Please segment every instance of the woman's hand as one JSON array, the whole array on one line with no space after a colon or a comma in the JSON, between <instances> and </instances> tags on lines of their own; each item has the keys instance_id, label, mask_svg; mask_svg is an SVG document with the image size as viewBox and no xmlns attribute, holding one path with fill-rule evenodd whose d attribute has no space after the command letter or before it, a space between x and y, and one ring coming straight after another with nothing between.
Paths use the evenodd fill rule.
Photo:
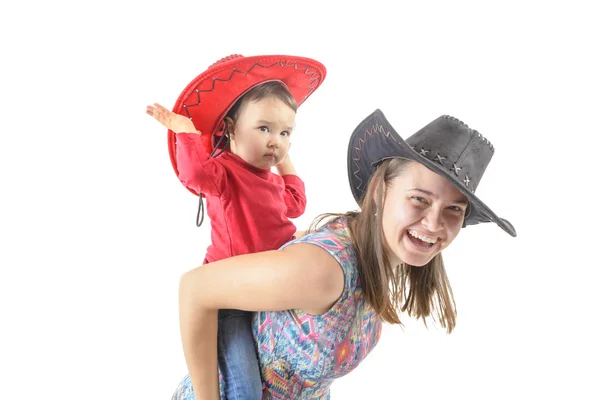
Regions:
<instances>
[{"instance_id":1,"label":"woman's hand","mask_svg":"<svg viewBox=\"0 0 600 400\"><path fill-rule=\"evenodd\" d=\"M152 106L147 106L146 113L151 116L167 128L176 133L195 133L201 135L201 131L197 131L191 120L182 115L175 113L156 103Z\"/></svg>"}]
</instances>

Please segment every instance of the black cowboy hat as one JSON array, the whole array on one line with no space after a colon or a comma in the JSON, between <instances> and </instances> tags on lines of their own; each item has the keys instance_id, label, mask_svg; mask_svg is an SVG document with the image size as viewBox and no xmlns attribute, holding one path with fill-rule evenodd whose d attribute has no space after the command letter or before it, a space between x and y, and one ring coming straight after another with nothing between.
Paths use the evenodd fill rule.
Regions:
<instances>
[{"instance_id":1,"label":"black cowboy hat","mask_svg":"<svg viewBox=\"0 0 600 400\"><path fill-rule=\"evenodd\" d=\"M371 176L382 161L392 158L402 158L416 161L449 180L466 196L469 202L469 207L463 226L489 222L494 222L512 236L516 236L516 231L510 222L498 216L475 195L475 191L494 153L494 146L477 131L470 128L464 123L453 117L445 115L434 120L404 141L399 135L378 108L357 126L350 139L348 151L348 176L354 198L360 205Z\"/></svg>"}]
</instances>

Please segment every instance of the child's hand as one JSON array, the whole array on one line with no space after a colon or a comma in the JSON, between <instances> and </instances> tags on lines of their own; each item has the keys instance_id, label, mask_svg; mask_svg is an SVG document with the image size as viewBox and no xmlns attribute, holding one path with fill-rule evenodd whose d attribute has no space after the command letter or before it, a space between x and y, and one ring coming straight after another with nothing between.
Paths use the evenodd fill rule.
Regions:
<instances>
[{"instance_id":1,"label":"child's hand","mask_svg":"<svg viewBox=\"0 0 600 400\"><path fill-rule=\"evenodd\" d=\"M292 174L296 175L296 171L295 168L292 163L288 152L283 160L280 161L276 166L279 175L283 175Z\"/></svg>"},{"instance_id":2,"label":"child's hand","mask_svg":"<svg viewBox=\"0 0 600 400\"><path fill-rule=\"evenodd\" d=\"M201 134L201 132L197 131L191 120L181 115L174 113L157 103L154 103L154 106L147 106L146 113L154 118L164 126L174 132L179 133L183 132L188 133L194 133Z\"/></svg>"}]
</instances>

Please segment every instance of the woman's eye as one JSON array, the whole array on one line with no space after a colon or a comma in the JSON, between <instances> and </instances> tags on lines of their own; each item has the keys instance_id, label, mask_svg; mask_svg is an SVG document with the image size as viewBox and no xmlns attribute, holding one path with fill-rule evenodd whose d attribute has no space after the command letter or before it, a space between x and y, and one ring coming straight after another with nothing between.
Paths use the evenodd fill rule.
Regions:
<instances>
[{"instance_id":1,"label":"woman's eye","mask_svg":"<svg viewBox=\"0 0 600 400\"><path fill-rule=\"evenodd\" d=\"M451 209L452 211L461 212L459 213L464 213L464 211L461 207L457 206L450 206L449 209Z\"/></svg>"},{"instance_id":2,"label":"woman's eye","mask_svg":"<svg viewBox=\"0 0 600 400\"><path fill-rule=\"evenodd\" d=\"M412 200L413 199L421 203L425 203L426 204L428 203L426 199L422 197L418 196L412 196Z\"/></svg>"}]
</instances>

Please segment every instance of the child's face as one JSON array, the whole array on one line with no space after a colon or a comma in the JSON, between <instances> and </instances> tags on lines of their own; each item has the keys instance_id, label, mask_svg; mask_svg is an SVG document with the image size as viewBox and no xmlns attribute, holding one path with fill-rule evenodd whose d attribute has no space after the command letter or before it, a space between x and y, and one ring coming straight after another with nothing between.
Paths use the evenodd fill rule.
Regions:
<instances>
[{"instance_id":1,"label":"child's face","mask_svg":"<svg viewBox=\"0 0 600 400\"><path fill-rule=\"evenodd\" d=\"M287 155L290 145L290 138L295 121L295 112L280 100L274 97L270 97L247 103L241 110L231 135L231 151L253 166L263 169L269 169L282 161Z\"/></svg>"}]
</instances>

